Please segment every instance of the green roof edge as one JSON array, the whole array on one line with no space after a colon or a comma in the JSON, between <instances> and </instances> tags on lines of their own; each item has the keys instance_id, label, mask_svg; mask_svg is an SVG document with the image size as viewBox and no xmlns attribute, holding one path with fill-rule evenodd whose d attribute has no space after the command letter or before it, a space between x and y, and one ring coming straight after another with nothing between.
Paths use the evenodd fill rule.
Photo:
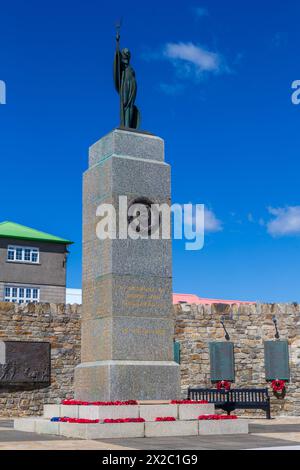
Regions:
<instances>
[{"instance_id":1,"label":"green roof edge","mask_svg":"<svg viewBox=\"0 0 300 470\"><path fill-rule=\"evenodd\" d=\"M56 244L72 245L75 242L58 237L57 237L48 233L44 232L34 229L32 229L29 227L9 221L5 221L0 223L0 226L8 223L16 225L20 227L38 232L44 236L44 238L39 237L38 235L36 236L23 236L10 234L1 234L0 232L0 238L9 238L21 240L26 240L35 241L46 242Z\"/></svg>"}]
</instances>

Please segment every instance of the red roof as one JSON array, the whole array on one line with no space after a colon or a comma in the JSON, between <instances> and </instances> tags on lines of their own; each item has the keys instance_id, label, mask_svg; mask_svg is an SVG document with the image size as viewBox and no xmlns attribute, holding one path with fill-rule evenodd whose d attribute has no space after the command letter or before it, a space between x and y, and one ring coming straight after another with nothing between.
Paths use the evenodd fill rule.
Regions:
<instances>
[{"instance_id":1,"label":"red roof","mask_svg":"<svg viewBox=\"0 0 300 470\"><path fill-rule=\"evenodd\" d=\"M191 294L173 294L173 304L187 303L190 304L201 304L205 305L218 304L226 304L231 305L235 304L239 305L243 304L248 305L255 304L255 302L232 300L211 299L198 297L197 295Z\"/></svg>"}]
</instances>

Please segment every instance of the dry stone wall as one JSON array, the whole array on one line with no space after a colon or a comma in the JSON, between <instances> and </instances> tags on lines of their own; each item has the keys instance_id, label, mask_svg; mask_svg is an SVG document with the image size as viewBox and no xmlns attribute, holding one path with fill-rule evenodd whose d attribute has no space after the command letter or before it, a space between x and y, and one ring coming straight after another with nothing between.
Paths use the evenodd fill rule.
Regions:
<instances>
[{"instance_id":1,"label":"dry stone wall","mask_svg":"<svg viewBox=\"0 0 300 470\"><path fill-rule=\"evenodd\" d=\"M0 341L45 341L51 343L51 386L44 389L20 391L7 391L0 388L0 416L21 416L41 414L45 403L56 403L64 398L73 396L73 384L74 368L80 361L80 325L81 307L76 305L44 304L17 305L12 303L0 303Z\"/></svg>"},{"instance_id":2,"label":"dry stone wall","mask_svg":"<svg viewBox=\"0 0 300 470\"><path fill-rule=\"evenodd\" d=\"M226 317L225 322L231 340L234 344L235 358L235 387L246 387L270 388L272 415L300 415L300 306L296 304L262 304L237 306L215 305L208 306L183 304L175 307L175 337L181 346L181 382L183 396L189 386L211 387L210 375L209 342L214 341L224 341L224 331L220 322L222 316ZM274 315L276 316L281 339L288 339L289 347L290 370L291 380L287 387L286 397L282 400L275 397L265 378L264 353L264 340L274 340L275 331L272 319Z\"/></svg>"},{"instance_id":3,"label":"dry stone wall","mask_svg":"<svg viewBox=\"0 0 300 470\"><path fill-rule=\"evenodd\" d=\"M213 305L209 306L183 304L174 307L175 330L175 339L181 344L181 376L182 396L185 398L188 386L211 387L210 375L209 342L224 340L224 333L220 320L223 315L235 352L235 387L266 387L264 360L264 340L273 340L275 332L272 317L276 314L281 339L288 339L289 347L291 380L287 388L287 395L283 400L279 400L270 392L272 399L272 415L289 415L300 416L300 306L296 304L269 305L263 304L240 306ZM51 345L51 386L43 389L22 391L6 391L0 388L0 417L35 415L41 414L44 404L58 402L65 397L73 397L74 367L80 363L80 329L81 305L56 305L52 304L22 305L0 303L0 340L15 341L49 341Z\"/></svg>"}]
</instances>

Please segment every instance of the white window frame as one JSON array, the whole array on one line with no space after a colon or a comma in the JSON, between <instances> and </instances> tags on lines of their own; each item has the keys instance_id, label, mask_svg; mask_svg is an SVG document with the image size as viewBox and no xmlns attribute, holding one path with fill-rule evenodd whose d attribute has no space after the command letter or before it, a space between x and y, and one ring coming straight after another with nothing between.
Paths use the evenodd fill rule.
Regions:
<instances>
[{"instance_id":1,"label":"white window frame","mask_svg":"<svg viewBox=\"0 0 300 470\"><path fill-rule=\"evenodd\" d=\"M26 246L13 245L9 245L7 249L7 262L18 263L35 264L39 264L40 255L39 248ZM17 259L17 251L19 251L19 253L21 249L21 258L22 259ZM31 259L25 259L25 254L27 250L27 253L29 249L29 258ZM36 261L32 261L33 254L37 254L37 257ZM9 256L10 253L13 253L13 259L10 259Z\"/></svg>"},{"instance_id":2,"label":"white window frame","mask_svg":"<svg viewBox=\"0 0 300 470\"><path fill-rule=\"evenodd\" d=\"M38 287L19 286L9 285L4 285L4 301L7 302L17 303L19 304L38 303L40 299L40 288Z\"/></svg>"}]
</instances>

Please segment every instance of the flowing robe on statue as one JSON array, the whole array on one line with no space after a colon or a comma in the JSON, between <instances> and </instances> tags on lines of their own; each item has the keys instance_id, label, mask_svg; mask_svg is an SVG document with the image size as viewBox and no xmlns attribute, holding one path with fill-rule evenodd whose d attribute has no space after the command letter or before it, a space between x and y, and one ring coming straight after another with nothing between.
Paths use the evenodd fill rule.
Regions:
<instances>
[{"instance_id":1,"label":"flowing robe on statue","mask_svg":"<svg viewBox=\"0 0 300 470\"><path fill-rule=\"evenodd\" d=\"M122 127L131 128L138 128L140 119L138 110L134 103L137 95L137 84L134 69L128 64L123 64L121 52L116 50L114 64L114 77L115 87L120 96L120 123Z\"/></svg>"}]
</instances>

